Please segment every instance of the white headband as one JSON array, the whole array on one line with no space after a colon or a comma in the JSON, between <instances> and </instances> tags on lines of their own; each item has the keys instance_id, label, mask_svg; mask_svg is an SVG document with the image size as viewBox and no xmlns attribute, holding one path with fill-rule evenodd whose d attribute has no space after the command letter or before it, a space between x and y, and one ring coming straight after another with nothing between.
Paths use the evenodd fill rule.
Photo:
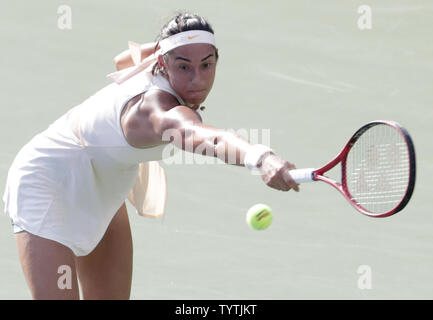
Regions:
<instances>
[{"instance_id":1,"label":"white headband","mask_svg":"<svg viewBox=\"0 0 433 320\"><path fill-rule=\"evenodd\" d=\"M160 54L164 54L178 47L190 44L201 43L205 43L210 44L216 47L214 34L211 33L211 32L199 30L190 30L192 31L187 31L175 34L169 37L164 39L159 42L160 48Z\"/></svg>"},{"instance_id":2,"label":"white headband","mask_svg":"<svg viewBox=\"0 0 433 320\"><path fill-rule=\"evenodd\" d=\"M159 43L160 49L143 60L141 62L141 51L140 44L130 41L128 42L134 66L111 73L107 77L120 84L137 74L145 70L157 62L158 55L162 55L178 47L190 44L201 43L207 43L216 47L214 34L207 31L195 30L178 33L160 41Z\"/></svg>"}]
</instances>

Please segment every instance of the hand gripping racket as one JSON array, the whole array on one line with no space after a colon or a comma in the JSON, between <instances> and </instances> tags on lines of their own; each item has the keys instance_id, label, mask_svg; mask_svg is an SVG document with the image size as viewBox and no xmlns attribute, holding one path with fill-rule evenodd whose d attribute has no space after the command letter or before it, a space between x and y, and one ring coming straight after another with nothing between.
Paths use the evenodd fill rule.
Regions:
<instances>
[{"instance_id":1,"label":"hand gripping racket","mask_svg":"<svg viewBox=\"0 0 433 320\"><path fill-rule=\"evenodd\" d=\"M354 134L342 150L334 159L324 166L318 169L296 169L289 171L292 178L298 183L314 181L324 181L335 188L361 213L371 217L386 217L394 214L402 210L410 199L414 189L416 169L414 148L412 140L408 132L399 124L393 121L379 121L368 122ZM326 176L324 174L339 164L341 164L341 181L337 181Z\"/></svg>"}]
</instances>

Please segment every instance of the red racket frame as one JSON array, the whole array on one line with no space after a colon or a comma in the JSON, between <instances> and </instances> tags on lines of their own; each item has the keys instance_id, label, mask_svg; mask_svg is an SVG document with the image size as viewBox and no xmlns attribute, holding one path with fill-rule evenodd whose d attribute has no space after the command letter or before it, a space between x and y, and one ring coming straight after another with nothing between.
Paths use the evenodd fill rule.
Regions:
<instances>
[{"instance_id":1,"label":"red racket frame","mask_svg":"<svg viewBox=\"0 0 433 320\"><path fill-rule=\"evenodd\" d=\"M415 154L414 146L410 136L406 129L396 122L387 120L378 120L368 123L355 132L348 142L338 155L334 159L324 166L314 171L312 176L313 180L326 182L336 189L361 213L370 217L388 217L402 210L406 206L412 195L414 189L416 173ZM396 207L387 212L378 214L370 212L352 200L352 197L348 189L346 181L346 162L349 151L362 134L370 128L377 125L383 125L381 124L389 125L399 132L403 137L406 143L408 149L409 159L409 182L404 197ZM338 182L324 175L328 171L335 167L339 163L341 163L341 183Z\"/></svg>"}]
</instances>

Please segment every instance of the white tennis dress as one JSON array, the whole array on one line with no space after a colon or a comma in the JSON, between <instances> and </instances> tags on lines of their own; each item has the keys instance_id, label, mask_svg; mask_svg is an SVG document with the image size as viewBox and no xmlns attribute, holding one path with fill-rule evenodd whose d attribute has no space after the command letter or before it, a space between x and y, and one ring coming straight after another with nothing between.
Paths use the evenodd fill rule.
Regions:
<instances>
[{"instance_id":1,"label":"white tennis dress","mask_svg":"<svg viewBox=\"0 0 433 320\"><path fill-rule=\"evenodd\" d=\"M157 89L169 92L177 98L180 104L185 104L171 87L168 81L160 75L154 76L147 72L142 72L120 84L113 83L105 87L76 107L80 110L79 138L74 135L69 122L67 113L50 125L48 129L37 135L20 150L9 169L6 187L3 199L5 203L5 213L11 217L16 231L25 230L36 235L59 242L70 248L78 256L87 255L94 249L102 238L112 219L127 197L131 190L137 192L136 182L139 170L143 164L163 159L163 150L167 143L149 148L134 148L127 143L121 127L120 116L123 108L132 97L147 91Z\"/></svg>"}]
</instances>

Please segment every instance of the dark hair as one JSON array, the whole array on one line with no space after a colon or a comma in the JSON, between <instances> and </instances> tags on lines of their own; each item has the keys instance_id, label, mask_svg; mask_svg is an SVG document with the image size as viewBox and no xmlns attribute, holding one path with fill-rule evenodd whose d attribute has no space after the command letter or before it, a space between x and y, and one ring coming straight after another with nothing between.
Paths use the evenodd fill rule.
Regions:
<instances>
[{"instance_id":1,"label":"dark hair","mask_svg":"<svg viewBox=\"0 0 433 320\"><path fill-rule=\"evenodd\" d=\"M190 13L179 13L175 16L162 27L161 31L156 40L155 52L160 41L171 36L182 32L194 30L201 30L210 32L214 35L214 32L210 24L202 17L196 14ZM153 75L157 74L160 70L159 69L158 63L156 63L151 71ZM218 59L218 53L216 50L216 59Z\"/></svg>"}]
</instances>

